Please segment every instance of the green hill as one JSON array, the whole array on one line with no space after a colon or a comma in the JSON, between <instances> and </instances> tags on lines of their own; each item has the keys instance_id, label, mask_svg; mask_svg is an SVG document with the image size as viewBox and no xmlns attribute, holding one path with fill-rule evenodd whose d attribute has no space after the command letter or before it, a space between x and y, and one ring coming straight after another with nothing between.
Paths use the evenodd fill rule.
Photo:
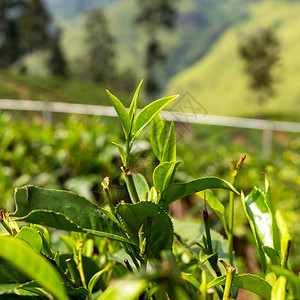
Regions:
<instances>
[{"instance_id":1,"label":"green hill","mask_svg":"<svg viewBox=\"0 0 300 300\"><path fill-rule=\"evenodd\" d=\"M166 89L166 94L190 92L206 109L209 114L235 116L271 115L278 118L299 120L300 104L299 74L300 66L300 20L298 14L300 10L300 3L295 1L262 1L251 4L248 18L227 29L203 58L171 79ZM276 87L277 93L274 97L270 98L263 109L256 104L255 96L248 88L248 79L244 73L244 65L238 55L238 45L240 40L249 34L255 32L259 27L274 27L281 44L281 56L280 63L276 71L278 82Z\"/></svg>"},{"instance_id":2,"label":"green hill","mask_svg":"<svg viewBox=\"0 0 300 300\"><path fill-rule=\"evenodd\" d=\"M105 87L95 83L76 80L65 79L60 77L35 77L11 72L3 70L0 70L0 99L16 99L29 100L52 101L78 103L101 105L110 105L110 102L107 96L105 89L110 87ZM127 93L111 88L109 89L115 93L128 105L131 96Z\"/></svg>"}]
</instances>

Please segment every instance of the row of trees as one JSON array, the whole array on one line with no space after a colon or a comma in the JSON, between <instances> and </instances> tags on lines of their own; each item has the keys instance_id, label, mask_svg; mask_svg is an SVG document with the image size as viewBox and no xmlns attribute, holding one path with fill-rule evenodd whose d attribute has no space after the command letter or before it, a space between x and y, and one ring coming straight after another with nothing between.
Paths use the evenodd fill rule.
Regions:
<instances>
[{"instance_id":1,"label":"row of trees","mask_svg":"<svg viewBox=\"0 0 300 300\"><path fill-rule=\"evenodd\" d=\"M67 74L66 62L60 47L60 31L53 24L52 19L44 3L40 0L1 0L0 5L0 67L7 68L23 57L33 52L43 49L48 49L50 53L49 58L49 68L54 74L65 75Z\"/></svg>"},{"instance_id":2,"label":"row of trees","mask_svg":"<svg viewBox=\"0 0 300 300\"><path fill-rule=\"evenodd\" d=\"M42 0L0 0L0 67L4 68L11 67L14 63L30 53L41 50L46 50L50 53L48 64L50 71L55 74L63 75L67 75L67 63L60 46L60 32L53 22L51 16ZM109 30L109 25L103 11L96 9L86 14L85 31L86 35L85 44L87 55L81 58L78 62L81 66L81 72L85 77L97 82L101 82L107 85L115 81L123 83L131 88L131 84L135 84L134 75L134 70L124 70L121 75L118 69L116 58L118 54L114 39ZM134 23L142 25L148 38L145 50L146 89L149 95L154 95L160 88L157 78L160 66L166 60L166 54L163 50L163 43L159 38L158 32L162 29L167 31L175 28L176 12L175 5L178 0L135 0L139 9Z\"/></svg>"}]
</instances>

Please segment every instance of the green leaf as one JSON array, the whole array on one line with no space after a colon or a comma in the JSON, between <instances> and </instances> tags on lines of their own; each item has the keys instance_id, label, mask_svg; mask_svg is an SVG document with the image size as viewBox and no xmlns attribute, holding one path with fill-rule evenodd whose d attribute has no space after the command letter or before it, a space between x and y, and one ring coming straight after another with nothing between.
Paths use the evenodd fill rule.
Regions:
<instances>
[{"instance_id":1,"label":"green leaf","mask_svg":"<svg viewBox=\"0 0 300 300\"><path fill-rule=\"evenodd\" d=\"M116 211L121 217L123 223L124 223L127 233L137 247L139 244L139 229L142 227L147 242L146 247L146 253L148 257L159 257L160 251L165 249L170 250L172 249L173 235L173 228L171 220L164 210L163 210L157 205L148 201L142 201L135 204L128 204L122 203L117 206Z\"/></svg>"},{"instance_id":2,"label":"green leaf","mask_svg":"<svg viewBox=\"0 0 300 300\"><path fill-rule=\"evenodd\" d=\"M272 229L272 220L267 206L264 201L264 195L258 188L254 187L250 194L245 198L242 192L241 196L243 207L247 217L257 245L260 263L262 268L263 272L266 273L267 263L265 254L262 248L263 244L272 248L273 248Z\"/></svg>"},{"instance_id":3,"label":"green leaf","mask_svg":"<svg viewBox=\"0 0 300 300\"><path fill-rule=\"evenodd\" d=\"M24 242L18 239L14 239L5 237L0 237L0 257L1 257L7 260L13 265L25 274L34 280L38 280L39 284L51 293L55 298L63 300L68 298L65 292L61 277L54 267L42 256L38 254L33 250Z\"/></svg>"},{"instance_id":4,"label":"green leaf","mask_svg":"<svg viewBox=\"0 0 300 300\"><path fill-rule=\"evenodd\" d=\"M287 282L286 277L282 276L280 276L276 281L272 289L271 296L271 300L285 300L286 298L286 284Z\"/></svg>"},{"instance_id":5,"label":"green leaf","mask_svg":"<svg viewBox=\"0 0 300 300\"><path fill-rule=\"evenodd\" d=\"M130 242L123 233L120 227L113 219L112 215L107 211L99 207L92 202L74 193L65 191L54 190L50 190L32 186L15 189L15 195L16 211L12 216L17 220L27 221L36 224L41 224L45 226L52 227L68 231L87 232L100 236L105 236L112 239L126 242Z\"/></svg>"},{"instance_id":6,"label":"green leaf","mask_svg":"<svg viewBox=\"0 0 300 300\"><path fill-rule=\"evenodd\" d=\"M126 109L118 98L113 95L107 90L106 90L111 102L115 109L121 122L125 136L126 140L129 136L130 132L130 125L131 121L128 114Z\"/></svg>"},{"instance_id":7,"label":"green leaf","mask_svg":"<svg viewBox=\"0 0 300 300\"><path fill-rule=\"evenodd\" d=\"M43 242L41 237L36 230L33 229L28 227L23 227L15 237L26 242L28 245L32 247L32 249L36 251L36 252L40 252L42 250L43 246Z\"/></svg>"},{"instance_id":8,"label":"green leaf","mask_svg":"<svg viewBox=\"0 0 300 300\"><path fill-rule=\"evenodd\" d=\"M171 182L173 171L177 168L180 163L181 162L171 161L169 162L165 162L158 165L155 169L153 173L153 182L154 186L159 193L163 193L161 192L168 187Z\"/></svg>"},{"instance_id":9,"label":"green leaf","mask_svg":"<svg viewBox=\"0 0 300 300\"><path fill-rule=\"evenodd\" d=\"M118 148L119 154L120 155L123 165L126 165L126 157L125 152L122 146L114 142L111 142Z\"/></svg>"},{"instance_id":10,"label":"green leaf","mask_svg":"<svg viewBox=\"0 0 300 300\"><path fill-rule=\"evenodd\" d=\"M275 213L271 196L270 188L267 176L265 178L265 203L267 206L269 210L270 215L272 220L272 231L273 243L273 247L279 254L280 252L280 232L278 227L277 220Z\"/></svg>"},{"instance_id":11,"label":"green leaf","mask_svg":"<svg viewBox=\"0 0 300 300\"><path fill-rule=\"evenodd\" d=\"M276 250L268 246L264 245L263 247L262 245L262 249L269 258L271 262L272 265L280 265L280 257L276 251Z\"/></svg>"},{"instance_id":12,"label":"green leaf","mask_svg":"<svg viewBox=\"0 0 300 300\"><path fill-rule=\"evenodd\" d=\"M107 267L103 269L94 274L92 278L90 279L88 285L88 289L91 296L91 294L96 284L100 278L104 273L108 271L108 268Z\"/></svg>"},{"instance_id":13,"label":"green leaf","mask_svg":"<svg viewBox=\"0 0 300 300\"><path fill-rule=\"evenodd\" d=\"M271 292L272 288L270 284L262 278L258 276L251 274L236 274L234 277L233 282L233 286L247 290L256 294L259 295L265 299L271 299ZM207 288L210 288L215 286L216 285L224 285L226 280L226 275L223 275L219 277L208 283Z\"/></svg>"},{"instance_id":14,"label":"green leaf","mask_svg":"<svg viewBox=\"0 0 300 300\"><path fill-rule=\"evenodd\" d=\"M205 177L197 179L184 183L176 183L171 185L164 190L161 195L161 199L159 203L163 208L166 208L172 203L178 199L191 195L206 189L215 188L220 188L228 190L240 194L231 184L224 180L216 177Z\"/></svg>"},{"instance_id":15,"label":"green leaf","mask_svg":"<svg viewBox=\"0 0 300 300\"><path fill-rule=\"evenodd\" d=\"M296 275L291 271L285 268L283 268L279 266L271 266L269 267L271 271L274 271L277 276L282 276L286 277L289 283L290 283L291 289L296 300L300 298L300 277Z\"/></svg>"},{"instance_id":16,"label":"green leaf","mask_svg":"<svg viewBox=\"0 0 300 300\"><path fill-rule=\"evenodd\" d=\"M282 210L277 210L276 215L276 217L280 232L281 236L281 245L280 256L282 265L286 264L288 258L287 256L289 244L291 237L288 227L283 214L281 211Z\"/></svg>"},{"instance_id":17,"label":"green leaf","mask_svg":"<svg viewBox=\"0 0 300 300\"><path fill-rule=\"evenodd\" d=\"M164 123L160 117L158 113L152 120L151 122L150 133L150 140L153 151L158 160L160 161L162 157L161 148L162 148L161 143L160 137L162 132L163 126L164 128Z\"/></svg>"},{"instance_id":18,"label":"green leaf","mask_svg":"<svg viewBox=\"0 0 300 300\"><path fill-rule=\"evenodd\" d=\"M138 86L136 90L128 111L130 122L131 120L131 124L132 124L136 114L137 110L137 103L139 98L140 90L141 86L143 82L143 80L142 79Z\"/></svg>"},{"instance_id":19,"label":"green leaf","mask_svg":"<svg viewBox=\"0 0 300 300\"><path fill-rule=\"evenodd\" d=\"M197 195L203 199L204 199L204 194L205 192L205 197L207 202L212 209L213 209L220 219L222 221L226 234L228 234L227 224L226 219L225 207L224 206L218 199L211 190L208 190L204 191L196 193Z\"/></svg>"},{"instance_id":20,"label":"green leaf","mask_svg":"<svg viewBox=\"0 0 300 300\"><path fill-rule=\"evenodd\" d=\"M176 160L176 138L174 125L174 121L172 121L169 131L167 140L166 140L164 149L163 150L162 158L161 162L174 161Z\"/></svg>"},{"instance_id":21,"label":"green leaf","mask_svg":"<svg viewBox=\"0 0 300 300\"><path fill-rule=\"evenodd\" d=\"M133 127L133 134L136 138L138 135L145 126L167 105L178 97L178 95L175 95L157 100L151 103L142 109L142 110L137 116L134 122Z\"/></svg>"},{"instance_id":22,"label":"green leaf","mask_svg":"<svg viewBox=\"0 0 300 300\"><path fill-rule=\"evenodd\" d=\"M201 288L201 285L197 279L191 274L186 273L182 272L181 275L182 279L188 282L194 286L199 292Z\"/></svg>"},{"instance_id":23,"label":"green leaf","mask_svg":"<svg viewBox=\"0 0 300 300\"><path fill-rule=\"evenodd\" d=\"M146 179L142 174L138 173L136 174L132 174L134 183L140 200L142 201L146 200L148 195L150 191L149 186Z\"/></svg>"},{"instance_id":24,"label":"green leaf","mask_svg":"<svg viewBox=\"0 0 300 300\"><path fill-rule=\"evenodd\" d=\"M130 278L127 279L119 280L104 291L104 292L101 296L96 299L99 300L131 300L135 299L140 296L147 287L148 286L148 282L144 279Z\"/></svg>"}]
</instances>

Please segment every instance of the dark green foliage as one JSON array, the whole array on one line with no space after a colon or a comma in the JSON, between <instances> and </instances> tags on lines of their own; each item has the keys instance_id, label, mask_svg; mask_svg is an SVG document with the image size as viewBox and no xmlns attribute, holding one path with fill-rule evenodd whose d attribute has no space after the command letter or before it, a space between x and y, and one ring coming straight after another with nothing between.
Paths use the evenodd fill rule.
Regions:
<instances>
[{"instance_id":1,"label":"dark green foliage","mask_svg":"<svg viewBox=\"0 0 300 300\"><path fill-rule=\"evenodd\" d=\"M20 28L21 42L22 46L26 52L28 52L43 48L44 47L49 44L50 40L49 27L51 22L51 18L42 0L31 0L27 1L22 15L20 19Z\"/></svg>"},{"instance_id":2,"label":"dark green foliage","mask_svg":"<svg viewBox=\"0 0 300 300\"><path fill-rule=\"evenodd\" d=\"M246 41L242 41L239 47L239 54L244 61L246 66L245 70L249 77L250 82L250 86L258 95L259 104L262 104L266 99L266 97L274 94L274 84L276 81L273 71L274 67L279 61L280 48L279 41L274 31L270 27L265 29L261 29L255 34L249 37Z\"/></svg>"},{"instance_id":3,"label":"dark green foliage","mask_svg":"<svg viewBox=\"0 0 300 300\"><path fill-rule=\"evenodd\" d=\"M115 58L116 54L114 42L113 38L109 31L108 25L105 14L102 10L94 10L87 13L85 26L86 32L86 48L87 46L86 71L87 75L89 76L91 80L107 84L111 84L116 75L116 69Z\"/></svg>"},{"instance_id":4,"label":"dark green foliage","mask_svg":"<svg viewBox=\"0 0 300 300\"><path fill-rule=\"evenodd\" d=\"M144 26L148 39L145 52L145 66L147 74L146 77L146 90L149 95L155 95L160 88L157 76L158 65L162 63L165 60L166 56L162 48L162 42L158 39L158 34L160 30L165 29L169 30L175 28L176 18L176 0L157 0L153 1L149 0L146 1L142 0L137 0L139 10L139 14L136 19L136 22Z\"/></svg>"},{"instance_id":5,"label":"dark green foliage","mask_svg":"<svg viewBox=\"0 0 300 300\"><path fill-rule=\"evenodd\" d=\"M50 57L48 63L49 68L52 74L57 75L63 76L67 76L68 72L67 67L67 62L64 55L60 42L61 33L58 31L56 35L53 37L49 47L50 53Z\"/></svg>"}]
</instances>

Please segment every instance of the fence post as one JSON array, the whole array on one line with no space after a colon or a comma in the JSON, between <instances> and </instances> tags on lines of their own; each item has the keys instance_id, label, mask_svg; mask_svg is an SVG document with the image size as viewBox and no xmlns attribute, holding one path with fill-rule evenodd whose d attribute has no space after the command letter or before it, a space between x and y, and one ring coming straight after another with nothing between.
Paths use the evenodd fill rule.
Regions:
<instances>
[{"instance_id":1,"label":"fence post","mask_svg":"<svg viewBox=\"0 0 300 300\"><path fill-rule=\"evenodd\" d=\"M52 125L53 118L52 117L51 102L46 102L44 103L43 114L43 118L44 122L48 124L48 125Z\"/></svg>"},{"instance_id":2,"label":"fence post","mask_svg":"<svg viewBox=\"0 0 300 300\"><path fill-rule=\"evenodd\" d=\"M273 137L273 126L274 125L270 124L263 129L262 142L263 142L262 149L262 153L264 158L268 158L272 155Z\"/></svg>"}]
</instances>

